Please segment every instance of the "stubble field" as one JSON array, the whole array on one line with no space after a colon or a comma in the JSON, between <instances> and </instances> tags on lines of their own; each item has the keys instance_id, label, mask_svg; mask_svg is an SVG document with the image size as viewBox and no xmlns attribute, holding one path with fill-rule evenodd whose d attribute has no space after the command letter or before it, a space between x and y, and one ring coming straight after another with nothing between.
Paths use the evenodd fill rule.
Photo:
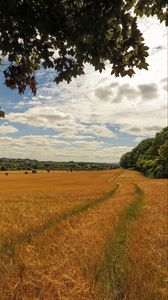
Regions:
<instances>
[{"instance_id":1,"label":"stubble field","mask_svg":"<svg viewBox=\"0 0 168 300\"><path fill-rule=\"evenodd\" d=\"M136 172L117 169L108 171L58 172L27 174L23 172L9 172L8 177L1 171L0 179L0 299L62 300L167 300L167 262L166 258L167 236L167 212L168 180L148 179Z\"/></svg>"}]
</instances>

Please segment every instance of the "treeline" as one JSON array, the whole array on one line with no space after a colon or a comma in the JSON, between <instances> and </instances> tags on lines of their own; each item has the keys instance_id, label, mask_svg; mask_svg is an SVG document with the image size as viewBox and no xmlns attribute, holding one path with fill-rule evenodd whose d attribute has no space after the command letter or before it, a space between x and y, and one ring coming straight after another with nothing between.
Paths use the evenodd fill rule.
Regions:
<instances>
[{"instance_id":1,"label":"treeline","mask_svg":"<svg viewBox=\"0 0 168 300\"><path fill-rule=\"evenodd\" d=\"M80 171L85 170L102 170L113 169L119 166L118 164L101 163L85 162L76 162L72 161L68 162L60 162L46 161L42 161L26 159L19 159L1 158L0 161L0 171L19 170L64 170L71 171L76 170Z\"/></svg>"},{"instance_id":2,"label":"treeline","mask_svg":"<svg viewBox=\"0 0 168 300\"><path fill-rule=\"evenodd\" d=\"M127 153L122 156L120 162L120 166L124 168L134 168L142 172L147 176L153 178L168 178L168 127L166 127L160 132L156 134L155 138L151 138L143 140L141 143L130 152Z\"/></svg>"}]
</instances>

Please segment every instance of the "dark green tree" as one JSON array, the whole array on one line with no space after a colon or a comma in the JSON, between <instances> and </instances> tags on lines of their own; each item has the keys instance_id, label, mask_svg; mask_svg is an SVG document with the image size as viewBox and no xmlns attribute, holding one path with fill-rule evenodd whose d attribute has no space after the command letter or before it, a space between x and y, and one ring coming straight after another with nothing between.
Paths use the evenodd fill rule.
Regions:
<instances>
[{"instance_id":1,"label":"dark green tree","mask_svg":"<svg viewBox=\"0 0 168 300\"><path fill-rule=\"evenodd\" d=\"M156 134L155 138L152 138L144 140L136 147L131 151L127 153L122 156L120 162L120 166L124 168L128 168L132 167L142 172L147 176L154 178L168 178L168 127L166 127Z\"/></svg>"},{"instance_id":2,"label":"dark green tree","mask_svg":"<svg viewBox=\"0 0 168 300\"><path fill-rule=\"evenodd\" d=\"M120 166L125 169L130 168L132 166L131 161L132 152L128 152L123 155L122 156L120 162Z\"/></svg>"},{"instance_id":3,"label":"dark green tree","mask_svg":"<svg viewBox=\"0 0 168 300\"><path fill-rule=\"evenodd\" d=\"M0 118L4 118L5 116L5 115L4 111L1 110L1 106L0 108Z\"/></svg>"},{"instance_id":4,"label":"dark green tree","mask_svg":"<svg viewBox=\"0 0 168 300\"><path fill-rule=\"evenodd\" d=\"M102 71L105 67L106 62L110 63L112 67L112 73L116 76L132 76L135 72L135 68L143 69L147 69L148 65L146 61L148 47L144 44L144 40L142 34L137 26L137 17L145 15L150 17L156 15L161 22L164 21L168 24L167 15L167 0L11 0L0 0L0 51L1 55L0 64L4 56L9 63L4 71L5 81L6 86L12 89L18 89L19 93L23 93L28 85L33 93L36 94L36 86L35 71L39 69L41 65L45 68L53 68L57 71L55 81L58 82L65 80L69 83L72 77L79 75L84 74L84 64L88 63L94 66L95 70Z\"/></svg>"}]
</instances>

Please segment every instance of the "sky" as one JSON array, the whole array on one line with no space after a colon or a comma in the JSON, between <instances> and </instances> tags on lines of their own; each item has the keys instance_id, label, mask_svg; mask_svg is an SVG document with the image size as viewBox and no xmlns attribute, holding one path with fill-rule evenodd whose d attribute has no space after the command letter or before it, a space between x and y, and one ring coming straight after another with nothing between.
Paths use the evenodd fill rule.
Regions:
<instances>
[{"instance_id":1,"label":"sky","mask_svg":"<svg viewBox=\"0 0 168 300\"><path fill-rule=\"evenodd\" d=\"M72 80L70 84L64 82L57 85L53 81L55 77L55 71L51 70L41 70L36 74L38 85L37 96L32 96L29 90L22 97L15 91L11 91L3 84L4 80L1 66L0 79L0 106L6 113L5 119L0 119L0 157L17 158L28 158L42 160L65 161L82 161L105 162L113 163L119 161L121 155L129 151L145 138L154 137L155 133L167 126L167 112L168 108L167 101L167 31L164 24L160 24L158 20L154 18L141 18L139 21L139 27L143 32L146 44L149 48L149 56L147 60L149 64L149 70L137 70L133 78L125 77L123 78L111 76L111 69L109 65L106 66L106 70L101 73L97 72L89 65L85 65L85 75Z\"/></svg>"}]
</instances>

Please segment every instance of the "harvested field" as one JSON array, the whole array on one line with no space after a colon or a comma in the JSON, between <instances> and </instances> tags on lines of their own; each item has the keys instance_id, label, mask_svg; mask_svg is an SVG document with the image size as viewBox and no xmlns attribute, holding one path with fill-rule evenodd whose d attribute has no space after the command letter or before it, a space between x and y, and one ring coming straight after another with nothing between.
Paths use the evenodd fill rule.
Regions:
<instances>
[{"instance_id":1,"label":"harvested field","mask_svg":"<svg viewBox=\"0 0 168 300\"><path fill-rule=\"evenodd\" d=\"M166 218L167 214L166 203L168 193L167 180L156 180L148 179L134 171L126 171L118 169L109 171L57 172L30 174L25 174L21 172L9 172L8 177L1 171L0 176L0 207L1 211L0 220L0 299L9 299L84 300L120 300L124 299L133 300L167 300L166 242L167 226Z\"/></svg>"}]
</instances>

